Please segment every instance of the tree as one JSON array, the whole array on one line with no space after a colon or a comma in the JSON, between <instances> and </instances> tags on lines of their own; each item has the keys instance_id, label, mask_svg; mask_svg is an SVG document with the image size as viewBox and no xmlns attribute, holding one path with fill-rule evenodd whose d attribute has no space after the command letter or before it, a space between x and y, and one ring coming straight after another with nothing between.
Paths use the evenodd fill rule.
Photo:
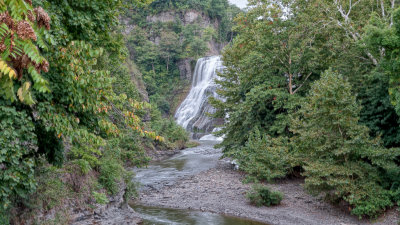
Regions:
<instances>
[{"instance_id":1,"label":"tree","mask_svg":"<svg viewBox=\"0 0 400 225\"><path fill-rule=\"evenodd\" d=\"M50 29L50 18L46 12L41 7L33 8L31 1L15 1L7 0L0 2L0 51L1 55L0 62L0 93L3 98L14 101L16 93L21 102L31 105L34 103L31 91L32 82L35 91L42 93L49 92L48 82L40 75L41 71L49 71L49 64L39 51L38 46L43 49L47 48L44 38L46 31ZM28 70L29 77L24 76L24 70ZM17 93L14 92L15 85L18 89Z\"/></svg>"},{"instance_id":2,"label":"tree","mask_svg":"<svg viewBox=\"0 0 400 225\"><path fill-rule=\"evenodd\" d=\"M350 204L352 213L359 216L365 215L375 216L381 211L393 205L390 198L390 192L380 187L381 177L381 171L397 168L393 160L397 153L393 150L382 148L378 139L370 140L369 131L365 126L359 124L359 114L361 108L351 90L351 85L338 74L328 69L312 86L309 94L300 109L292 119L292 131L295 135L292 139L292 143L298 162L304 166L305 187L313 193L323 193L332 199L344 200Z\"/></svg>"},{"instance_id":3,"label":"tree","mask_svg":"<svg viewBox=\"0 0 400 225\"><path fill-rule=\"evenodd\" d=\"M146 108L150 107L148 103L142 103L127 97L123 90L119 90L119 96L113 91L114 78L110 72L124 72L121 68L126 56L125 44L119 25L119 14L123 1L79 1L35 0L0 1L0 58L0 182L0 223L3 223L4 216L10 208L29 205L30 198L37 196L34 192L43 167L50 167L48 162L61 168L52 168L53 172L71 175L84 174L92 170L103 172L111 167L100 167L107 159L103 159L104 148L110 144L106 141L113 140L119 153L109 157L113 157L111 168L121 167L128 161L142 163L145 158L140 148L119 148L119 142L127 135L135 136L138 142L131 142L130 146L136 145L146 137L155 142L163 143L164 139L153 132L145 131L147 126L140 120ZM124 168L119 177L110 178L110 182L120 182L127 172ZM64 168L66 160L68 166L82 169L70 171ZM20 101L15 101L14 87L19 88L16 93ZM64 152L64 143L68 143L69 151ZM126 155L142 157L134 160ZM126 154L130 150L138 151L133 154ZM131 76L125 69L123 76ZM52 17L52 29L48 31ZM23 207L15 212L22 213ZM32 83L34 91L29 91ZM127 84L130 88L134 84Z\"/></svg>"},{"instance_id":4,"label":"tree","mask_svg":"<svg viewBox=\"0 0 400 225\"><path fill-rule=\"evenodd\" d=\"M179 54L181 46L180 47L179 39L178 35L174 32L163 32L161 36L160 45L161 56L166 60L166 69L168 74L170 62L172 58L176 57L177 54Z\"/></svg>"},{"instance_id":5,"label":"tree","mask_svg":"<svg viewBox=\"0 0 400 225\"><path fill-rule=\"evenodd\" d=\"M365 76L364 75L363 84L358 92L358 98L362 106L362 109L360 113L360 123L365 125L369 128L371 137L380 137L385 147L389 148L394 147L400 147L400 130L399 117L396 113L395 109L390 100L390 96L388 91L389 87L389 76L383 71L377 71L375 70Z\"/></svg>"},{"instance_id":6,"label":"tree","mask_svg":"<svg viewBox=\"0 0 400 225\"><path fill-rule=\"evenodd\" d=\"M221 80L216 81L219 86L217 92L224 100L211 99L212 105L218 109L215 117L223 118L230 117L219 134L225 134L224 140L220 146L224 147L225 152L238 151L244 146L253 130L257 129L262 133L271 137L284 136L290 136L288 114L298 107L299 100L305 94L310 82L318 76L318 71L325 66L323 61L318 60L320 52L315 51L318 42L313 35L309 34L309 28L293 17L286 13L283 6L275 5L273 1L250 2L254 7L246 14L241 14L236 19L237 25L234 29L238 34L231 45L226 48L223 55L224 64L226 68L224 72L220 74Z\"/></svg>"},{"instance_id":7,"label":"tree","mask_svg":"<svg viewBox=\"0 0 400 225\"><path fill-rule=\"evenodd\" d=\"M391 97L391 102L395 107L397 114L400 115L400 90L399 86L400 72L400 24L400 8L399 8L393 12L390 22L379 18L376 14L371 17L369 26L366 27L366 34L362 42L371 50L381 49L385 52L382 52L383 59L379 67L386 72L389 76L389 93Z\"/></svg>"}]
</instances>

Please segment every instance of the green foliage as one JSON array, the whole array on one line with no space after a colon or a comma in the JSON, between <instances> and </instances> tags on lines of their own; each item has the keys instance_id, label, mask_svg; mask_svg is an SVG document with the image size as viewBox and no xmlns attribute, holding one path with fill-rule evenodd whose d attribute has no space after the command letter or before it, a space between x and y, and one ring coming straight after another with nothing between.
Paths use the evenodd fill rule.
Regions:
<instances>
[{"instance_id":1,"label":"green foliage","mask_svg":"<svg viewBox=\"0 0 400 225\"><path fill-rule=\"evenodd\" d=\"M196 141L191 141L187 142L185 146L187 147L185 148L192 148L196 147L200 145L200 143Z\"/></svg>"},{"instance_id":2,"label":"green foliage","mask_svg":"<svg viewBox=\"0 0 400 225\"><path fill-rule=\"evenodd\" d=\"M288 115L299 106L298 102L305 94L311 80L319 75L313 73L326 64L318 61L318 53L314 46L320 44L310 36L305 30L301 30L301 25L296 20L284 19L285 15L280 6L266 7L269 1L265 2L254 7L246 14L241 14L235 19L237 24L234 28L238 33L232 44L226 48L223 54L224 65L228 68L219 76L223 79L216 81L219 86L217 92L224 100L211 99L211 103L218 110L214 117L225 118L229 115L229 121L219 133L220 135L225 134L224 140L221 144L225 153L238 151L248 140L253 129L257 129L262 133L272 137L283 136L290 136Z\"/></svg>"},{"instance_id":3,"label":"green foliage","mask_svg":"<svg viewBox=\"0 0 400 225\"><path fill-rule=\"evenodd\" d=\"M352 207L352 213L359 216L365 215L375 216L384 209L393 205L390 199L389 191L382 188L381 183L380 171L397 168L393 161L396 155L396 151L382 148L377 140L371 140L368 135L369 131L365 126L358 124L360 107L351 91L351 85L340 75L328 69L320 79L313 84L308 97L292 121L292 130L295 135L292 140L299 161L303 164L305 180L305 187L314 193L323 193L333 199L342 199L348 202Z\"/></svg>"},{"instance_id":4,"label":"green foliage","mask_svg":"<svg viewBox=\"0 0 400 225\"><path fill-rule=\"evenodd\" d=\"M138 166L145 165L149 159L143 154L143 150L138 147L135 147L135 142L128 142L133 139L129 135L127 139L113 139L109 141L104 152L104 154L99 163L99 170L100 174L99 179L99 183L107 190L109 194L114 195L119 192L122 185L125 185L124 192L125 190L124 198L126 202L137 195L137 185L133 181L134 174L126 169L125 169L124 165L128 164ZM136 154L134 158L131 154ZM132 158L128 158L127 156L131 156Z\"/></svg>"},{"instance_id":5,"label":"green foliage","mask_svg":"<svg viewBox=\"0 0 400 225\"><path fill-rule=\"evenodd\" d=\"M360 123L366 125L370 130L370 135L374 137L380 136L385 147L400 147L400 130L399 117L390 101L390 97L388 92L389 84L389 77L383 73L373 71L371 74L364 77L364 85L359 92L358 99L361 101L362 109L360 113Z\"/></svg>"},{"instance_id":6,"label":"green foliage","mask_svg":"<svg viewBox=\"0 0 400 225\"><path fill-rule=\"evenodd\" d=\"M389 102L395 103L398 86L398 46L400 42L397 33L400 10L395 10L399 5L395 3L375 7L373 1L367 0L352 4L348 1L325 1L321 0L303 1L282 1L278 4L274 1L249 1L252 6L246 14L239 14L236 18L236 25L232 30L238 34L231 44L226 47L223 56L226 69L220 76L218 93L224 100L211 99L211 103L217 110L215 118L228 118L222 130L216 133L226 138L219 146L223 148L224 156L230 156L238 160L241 168L255 178L270 180L284 176L295 168L305 172L306 187L314 193L325 193L330 199L347 201L351 206L353 214L375 216L396 202L399 166L395 164L399 149L387 149L398 145L398 117ZM313 85L312 91L306 96L313 80L318 79L323 73L323 78ZM331 71L324 73L330 66L341 73L345 79ZM361 102L362 108L356 103L356 97ZM369 135L379 138L371 140Z\"/></svg>"},{"instance_id":7,"label":"green foliage","mask_svg":"<svg viewBox=\"0 0 400 225\"><path fill-rule=\"evenodd\" d=\"M41 8L33 8L31 3L24 1L5 0L0 3L0 12L2 19L0 26L0 36L2 40L0 44L0 93L4 99L15 101L17 95L19 100L24 103L30 105L34 104L34 101L31 90L32 83L35 91L39 93L50 92L48 82L40 75L41 71L48 71L49 64L39 51L39 47L43 49L47 49L43 36L47 35L47 31L50 27L49 22L49 18L45 11ZM29 76L24 76L24 70L28 71ZM14 87L19 88L15 93Z\"/></svg>"},{"instance_id":8,"label":"green foliage","mask_svg":"<svg viewBox=\"0 0 400 225\"><path fill-rule=\"evenodd\" d=\"M109 202L108 198L107 198L106 194L102 193L99 193L94 191L93 194L92 192L94 198L96 202L96 203L101 204L108 204Z\"/></svg>"},{"instance_id":9,"label":"green foliage","mask_svg":"<svg viewBox=\"0 0 400 225\"><path fill-rule=\"evenodd\" d=\"M199 58L204 56L209 49L208 43L212 40L224 43L230 39L232 35L230 32L232 24L232 16L238 12L228 4L228 0L201 0L185 1L180 0L176 1L154 1L150 6L145 9L134 9L125 13L126 19L136 26L129 36L128 41L131 59L138 65L143 74L143 77L146 84L146 89L149 94L151 103L155 105L166 115L172 115L172 103L171 99L175 99L187 83L182 81L178 65L184 60L189 63L192 63ZM218 21L219 27L205 27L203 22L201 16L190 23L183 24L182 18L187 11L192 9L204 13L202 16L210 16L216 23ZM152 22L144 19L156 15L164 11L172 11L176 17L175 21L162 22L158 21Z\"/></svg>"},{"instance_id":10,"label":"green foliage","mask_svg":"<svg viewBox=\"0 0 400 225\"><path fill-rule=\"evenodd\" d=\"M251 134L249 138L244 147L243 147L232 156L238 160L239 168L244 171L248 174L260 180L272 181L273 179L285 177L287 173L290 168L289 159L289 154L286 147L286 141L279 138L272 138L265 135L261 135L258 129L255 129Z\"/></svg>"},{"instance_id":11,"label":"green foliage","mask_svg":"<svg viewBox=\"0 0 400 225\"><path fill-rule=\"evenodd\" d=\"M400 94L398 82L399 81L400 63L399 64L400 55L400 7L394 11L390 22L386 22L384 19L380 18L376 15L372 15L370 20L370 24L366 28L366 34L363 40L366 44L369 49L377 51L377 49L385 49L384 59L382 60L381 67L389 76L389 93L391 97L391 102L395 107L397 114L400 115L400 104L398 103L400 100Z\"/></svg>"},{"instance_id":12,"label":"green foliage","mask_svg":"<svg viewBox=\"0 0 400 225\"><path fill-rule=\"evenodd\" d=\"M162 118L162 117L159 111L153 110L152 109L151 116L154 119L151 123L151 128L158 133L163 136L166 140L165 144L170 148L174 149L175 148L180 148L178 149L184 148L185 143L190 140L187 131L180 126L176 124L176 122L171 118Z\"/></svg>"},{"instance_id":13,"label":"green foliage","mask_svg":"<svg viewBox=\"0 0 400 225\"><path fill-rule=\"evenodd\" d=\"M119 185L122 180L123 176L124 170L123 164L120 163L121 157L121 149L118 148L116 144L109 144L106 149L105 154L101 159L99 167L100 176L99 177L99 181L102 185L111 195L115 195L119 190Z\"/></svg>"},{"instance_id":14,"label":"green foliage","mask_svg":"<svg viewBox=\"0 0 400 225\"><path fill-rule=\"evenodd\" d=\"M126 185L125 192L123 197L125 202L128 202L134 198L136 198L138 195L138 184L134 182L133 181L134 177L134 173L132 171L128 171L124 173L124 181Z\"/></svg>"},{"instance_id":15,"label":"green foliage","mask_svg":"<svg viewBox=\"0 0 400 225\"><path fill-rule=\"evenodd\" d=\"M62 140L63 139L58 138L56 133L52 130L46 131L46 128L41 124L36 122L35 127L35 132L37 136L38 142L38 153L40 154L44 154L49 162L56 166L61 167L63 164L65 159L64 158L64 146Z\"/></svg>"},{"instance_id":16,"label":"green foliage","mask_svg":"<svg viewBox=\"0 0 400 225\"><path fill-rule=\"evenodd\" d=\"M141 144L143 138L133 132L129 132L129 130L126 130L122 133L126 133L120 138L119 146L122 150L121 155L121 160L127 165L131 165L139 166L146 165L150 160Z\"/></svg>"},{"instance_id":17,"label":"green foliage","mask_svg":"<svg viewBox=\"0 0 400 225\"><path fill-rule=\"evenodd\" d=\"M31 156L37 151L37 139L34 130L34 125L30 117L24 112L18 112L15 107L0 106L0 188L0 211L2 212L8 208L14 197L25 198L31 193L36 190L36 183L34 176L35 160Z\"/></svg>"},{"instance_id":18,"label":"green foliage","mask_svg":"<svg viewBox=\"0 0 400 225\"><path fill-rule=\"evenodd\" d=\"M7 212L3 210L5 209L1 209L0 212L0 224L4 224L5 225L10 224L10 214Z\"/></svg>"},{"instance_id":19,"label":"green foliage","mask_svg":"<svg viewBox=\"0 0 400 225\"><path fill-rule=\"evenodd\" d=\"M56 63L54 65L56 69L51 71L62 76L54 77L54 83L63 84L61 85L53 85L54 96L59 102L61 104L67 105L71 108L76 108L74 110L95 112L98 108L103 95L110 95L112 88L112 79L109 75L109 72L102 70L97 70L94 68L97 64L97 60L103 53L103 49L95 49L90 45L84 42L72 42L67 48L62 48L55 56Z\"/></svg>"},{"instance_id":20,"label":"green foliage","mask_svg":"<svg viewBox=\"0 0 400 225\"><path fill-rule=\"evenodd\" d=\"M259 184L255 184L257 185L253 185L252 189L246 194L246 196L250 201L250 202L258 207L263 206L268 206L279 205L283 198L283 194L280 192L276 191L272 191L266 186Z\"/></svg>"},{"instance_id":21,"label":"green foliage","mask_svg":"<svg viewBox=\"0 0 400 225\"><path fill-rule=\"evenodd\" d=\"M129 162L136 165L148 162L139 142L147 141L163 143L164 138L145 130L148 126L141 120L150 104L143 103L136 84L132 79L126 60L127 52L118 18L124 1L85 1L87 2L48 0L34 0L32 5L44 7L38 8L32 14L27 11L34 11L29 1L0 1L1 24L0 35L3 40L0 44L1 55L0 64L0 84L2 96L0 100L0 211L15 213L10 207L18 207L18 215L10 215L14 217L24 215L25 207L38 211L52 209L60 203L54 200L54 196L61 192L65 193L74 192L76 200L80 197L85 199L92 194L96 182L93 174L100 174L99 180L109 193L115 194L119 184L132 178L123 166ZM34 30L25 30L31 37L24 37L20 30L11 30L6 23L8 18L4 19L5 11L9 12L14 22L26 21ZM37 168L54 168L46 164L38 166L34 163L46 156L47 161L59 167L48 173ZM28 107L18 102L11 102L14 98L14 87L18 89L17 94L21 101L32 106ZM131 197L135 191L133 184L126 183ZM116 152L108 150L108 141L116 148ZM135 136L132 143L127 147L128 136ZM45 31L49 26L50 17L52 22L52 30ZM37 194L32 194L35 190L37 181L39 185ZM144 3L149 1L137 0L130 3ZM49 201L39 201L36 196L42 197ZM9 36L14 32L14 44ZM67 181L65 185L61 181L61 177ZM61 202L65 195L59 194ZM49 61L48 63L40 54L44 55ZM125 139L125 143L121 144L119 140ZM31 83L35 91L30 91ZM40 52L37 46L46 51Z\"/></svg>"},{"instance_id":22,"label":"green foliage","mask_svg":"<svg viewBox=\"0 0 400 225\"><path fill-rule=\"evenodd\" d=\"M160 0L155 0L150 4L149 9L150 13L155 14L165 11L172 10L179 12L184 12L191 9L201 11L205 13L212 19L216 20L220 23L218 32L218 36L217 40L221 42L228 41L231 34L231 28L232 24L231 20L240 12L240 9L235 6L230 4L227 0L172 0L168 1Z\"/></svg>"},{"instance_id":23,"label":"green foliage","mask_svg":"<svg viewBox=\"0 0 400 225\"><path fill-rule=\"evenodd\" d=\"M142 28L136 28L132 33L128 41L128 45L131 54L131 58L139 67L143 74L143 78L146 85L146 89L150 97L150 102L155 105L165 114L171 114L171 99L175 98L176 89L180 89L187 84L180 79L180 72L177 64L184 58L189 58L193 60L203 56L208 49L207 43L211 38L209 34L210 31L202 28L196 23L185 26L178 24L172 25L168 23L155 23L149 24ZM155 38L160 38L159 46L152 42Z\"/></svg>"},{"instance_id":24,"label":"green foliage","mask_svg":"<svg viewBox=\"0 0 400 225\"><path fill-rule=\"evenodd\" d=\"M32 209L46 210L50 210L57 207L60 207L68 197L70 197L71 193L67 186L62 179L63 174L62 170L52 166L48 166L39 165L37 171L38 172L35 177L38 183L38 187L35 193L29 196L29 198L24 200L24 204L28 205Z\"/></svg>"}]
</instances>

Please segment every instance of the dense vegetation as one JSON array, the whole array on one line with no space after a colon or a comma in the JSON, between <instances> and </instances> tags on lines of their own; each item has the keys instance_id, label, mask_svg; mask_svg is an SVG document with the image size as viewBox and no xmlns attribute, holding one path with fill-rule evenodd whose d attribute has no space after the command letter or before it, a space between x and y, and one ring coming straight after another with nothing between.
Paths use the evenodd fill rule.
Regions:
<instances>
[{"instance_id":1,"label":"dense vegetation","mask_svg":"<svg viewBox=\"0 0 400 225\"><path fill-rule=\"evenodd\" d=\"M261 184L257 184L253 186L253 188L247 193L246 197L249 199L251 203L259 207L264 205L265 206L279 205L283 198L283 194L279 192L273 191L271 191L268 187L260 185Z\"/></svg>"},{"instance_id":2,"label":"dense vegetation","mask_svg":"<svg viewBox=\"0 0 400 225\"><path fill-rule=\"evenodd\" d=\"M289 176L301 175L305 177L305 186L311 193L324 194L330 201L346 203L353 215L374 217L399 202L399 131L399 90L398 86L400 41L400 4L394 1L327 1L319 0L305 1L301 0L293 1L251 0L249 11L236 17L237 25L233 28L237 35L232 43L224 51L223 58L226 68L219 83L218 93L226 100L210 99L218 111L214 116L229 119L219 134L226 136L219 146L223 148L225 156L236 158L241 168L254 178L268 181Z\"/></svg>"},{"instance_id":3,"label":"dense vegetation","mask_svg":"<svg viewBox=\"0 0 400 225\"><path fill-rule=\"evenodd\" d=\"M69 1L47 0L6 0L0 2L0 72L0 211L0 224L11 222L18 225L36 217L31 216L40 211L59 209L56 224L68 223L68 216L61 216L69 211L63 207L66 199L76 199L76 204L86 207L96 203L107 203L107 196L117 194L123 187L126 192L124 196L128 200L135 192L132 175L124 166L140 166L149 161L144 149L157 147L166 148L182 147L188 138L186 132L172 121L164 122L157 109L152 108L149 103L143 101L140 91L131 78L128 55L119 19L123 9L134 6L143 6L151 1Z\"/></svg>"},{"instance_id":4,"label":"dense vegetation","mask_svg":"<svg viewBox=\"0 0 400 225\"><path fill-rule=\"evenodd\" d=\"M400 203L400 86L400 2L393 0L382 1L370 0L249 0L251 7L244 13L224 0L94 0L89 1L59 0L0 0L0 224L20 224L31 223L68 224L71 206L91 209L96 204L107 204L110 197L124 191L125 201L136 195L136 187L132 180L133 174L126 168L145 165L150 160L146 151L157 149L181 149L188 145L188 134L170 118L188 88L190 79L182 70L192 70L197 59L224 46L223 58L226 68L217 82L220 99L209 99L217 111L214 117L227 119L218 135L225 136L219 147L223 148L224 156L234 158L253 181L270 181L299 175L305 179L305 188L313 194L325 196L327 200L344 205L355 215L373 217ZM261 185L255 185L247 196L254 205L278 205L284 196ZM53 221L38 221L40 216L55 211Z\"/></svg>"},{"instance_id":5,"label":"dense vegetation","mask_svg":"<svg viewBox=\"0 0 400 225\"><path fill-rule=\"evenodd\" d=\"M181 75L179 65L188 65L193 69L197 59L205 56L210 49L209 45L220 45L230 41L233 35L231 31L232 23L232 18L240 11L237 7L229 5L227 0L178 0L170 1L158 0L153 2L146 8L127 10L125 18L134 27L128 40L128 45L130 52L130 58L139 66L146 84L146 89L149 94L150 102L161 110L164 115L173 114L175 109L188 87L190 87L190 77ZM195 12L197 17L190 20L184 16L191 12ZM212 54L219 54L215 52Z\"/></svg>"}]
</instances>

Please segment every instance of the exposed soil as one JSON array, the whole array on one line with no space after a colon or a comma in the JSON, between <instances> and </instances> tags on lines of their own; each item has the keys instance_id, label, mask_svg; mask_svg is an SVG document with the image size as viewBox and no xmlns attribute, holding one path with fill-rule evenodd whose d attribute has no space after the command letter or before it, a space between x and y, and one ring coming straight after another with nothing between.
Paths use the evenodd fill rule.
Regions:
<instances>
[{"instance_id":1,"label":"exposed soil","mask_svg":"<svg viewBox=\"0 0 400 225\"><path fill-rule=\"evenodd\" d=\"M230 162L220 160L216 167L192 176L183 178L172 185L166 186L160 189L149 190L141 194L139 201L143 205L172 208L199 210L213 212L255 220L273 225L286 225L290 224L303 225L348 225L365 224L388 225L396 225L399 220L398 212L394 209L389 211L375 221L364 220L360 220L342 209L327 203L306 193L302 187L303 179L285 180L275 184L268 184L272 189L280 191L284 193L284 199L280 206L270 207L262 207L258 208L249 204L248 200L245 197L245 193L250 189L250 185L241 183L244 177L242 173L232 170Z\"/></svg>"}]
</instances>

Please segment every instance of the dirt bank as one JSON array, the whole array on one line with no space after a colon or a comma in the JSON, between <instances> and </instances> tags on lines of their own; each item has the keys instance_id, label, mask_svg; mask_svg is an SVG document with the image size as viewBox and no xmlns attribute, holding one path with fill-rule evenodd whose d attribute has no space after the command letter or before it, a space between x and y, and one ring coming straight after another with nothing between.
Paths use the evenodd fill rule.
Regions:
<instances>
[{"instance_id":1,"label":"dirt bank","mask_svg":"<svg viewBox=\"0 0 400 225\"><path fill-rule=\"evenodd\" d=\"M170 208L199 210L212 212L252 219L274 225L287 225L291 224L302 225L348 225L365 224L388 225L396 225L399 220L398 214L396 210L391 210L377 220L372 222L367 220L358 220L357 218L342 210L306 193L300 185L304 182L300 179L294 180L288 180L275 184L269 185L272 189L282 191L285 196L280 206L272 207L264 207L258 208L251 205L245 197L245 192L250 189L250 185L241 183L244 175L231 169L231 165L225 161L219 161L217 167L193 176L183 178L172 186L167 186L161 189L149 191L141 194L139 201L144 205Z\"/></svg>"}]
</instances>

